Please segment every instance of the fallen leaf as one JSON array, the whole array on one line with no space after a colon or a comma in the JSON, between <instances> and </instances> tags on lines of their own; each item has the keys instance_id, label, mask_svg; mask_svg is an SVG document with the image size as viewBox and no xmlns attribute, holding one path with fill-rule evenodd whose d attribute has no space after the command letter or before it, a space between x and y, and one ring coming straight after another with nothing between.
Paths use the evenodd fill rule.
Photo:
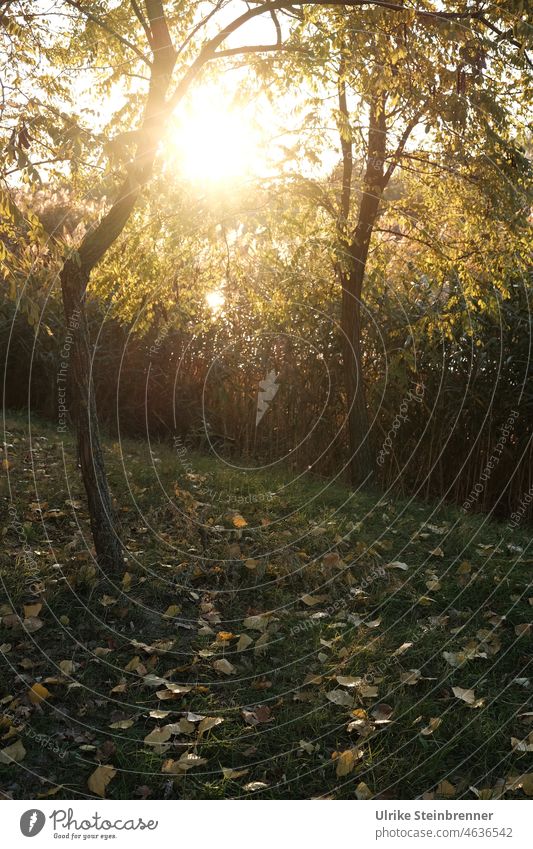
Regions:
<instances>
[{"instance_id":1,"label":"fallen leaf","mask_svg":"<svg viewBox=\"0 0 533 849\"><path fill-rule=\"evenodd\" d=\"M126 720L121 720L110 724L109 727L113 729L117 729L124 730L129 728L133 726L136 720L130 719L124 719Z\"/></svg>"},{"instance_id":2,"label":"fallen leaf","mask_svg":"<svg viewBox=\"0 0 533 849\"><path fill-rule=\"evenodd\" d=\"M105 799L105 792L107 787L116 774L116 770L109 764L99 766L90 776L87 783L90 790L95 794Z\"/></svg>"},{"instance_id":3,"label":"fallen leaf","mask_svg":"<svg viewBox=\"0 0 533 849\"><path fill-rule=\"evenodd\" d=\"M451 798L455 795L456 789L449 781L445 779L438 784L436 790L437 795L444 796L448 798Z\"/></svg>"},{"instance_id":4,"label":"fallen leaf","mask_svg":"<svg viewBox=\"0 0 533 849\"><path fill-rule=\"evenodd\" d=\"M223 723L224 719L221 717L211 717L207 716L202 719L198 727L198 737L199 739L206 733L213 728Z\"/></svg>"},{"instance_id":5,"label":"fallen leaf","mask_svg":"<svg viewBox=\"0 0 533 849\"><path fill-rule=\"evenodd\" d=\"M220 673L227 675L231 675L236 674L237 670L226 658L221 658L221 659L214 661L212 665L215 670Z\"/></svg>"},{"instance_id":6,"label":"fallen leaf","mask_svg":"<svg viewBox=\"0 0 533 849\"><path fill-rule=\"evenodd\" d=\"M476 700L475 694L473 689L466 689L459 687L452 687L452 690L455 696L468 704L473 704Z\"/></svg>"},{"instance_id":7,"label":"fallen leaf","mask_svg":"<svg viewBox=\"0 0 533 849\"><path fill-rule=\"evenodd\" d=\"M42 603L32 603L23 605L24 617L27 618L37 617L43 607Z\"/></svg>"},{"instance_id":8,"label":"fallen leaf","mask_svg":"<svg viewBox=\"0 0 533 849\"><path fill-rule=\"evenodd\" d=\"M253 615L244 619L243 626L248 629L254 630L265 631L268 626L271 616L270 612L263 614Z\"/></svg>"},{"instance_id":9,"label":"fallen leaf","mask_svg":"<svg viewBox=\"0 0 533 849\"><path fill-rule=\"evenodd\" d=\"M0 751L0 763L5 764L9 764L13 762L19 763L26 757L26 751L21 740L18 740Z\"/></svg>"},{"instance_id":10,"label":"fallen leaf","mask_svg":"<svg viewBox=\"0 0 533 849\"><path fill-rule=\"evenodd\" d=\"M117 599L108 595L103 595L101 599L100 600L100 604L105 607L111 606L115 604L117 601Z\"/></svg>"},{"instance_id":11,"label":"fallen leaf","mask_svg":"<svg viewBox=\"0 0 533 849\"><path fill-rule=\"evenodd\" d=\"M253 639L249 636L245 634L242 634L239 639L236 645L236 651L241 652L248 648L253 642Z\"/></svg>"},{"instance_id":12,"label":"fallen leaf","mask_svg":"<svg viewBox=\"0 0 533 849\"><path fill-rule=\"evenodd\" d=\"M337 682L342 686L349 687L347 688L357 687L361 684L363 679L360 676L356 677L350 676L336 676Z\"/></svg>"},{"instance_id":13,"label":"fallen leaf","mask_svg":"<svg viewBox=\"0 0 533 849\"><path fill-rule=\"evenodd\" d=\"M420 733L424 736L430 736L434 731L438 729L442 722L442 718L431 718L427 726L421 729Z\"/></svg>"},{"instance_id":14,"label":"fallen leaf","mask_svg":"<svg viewBox=\"0 0 533 849\"><path fill-rule=\"evenodd\" d=\"M349 707L353 707L354 702L354 698L348 693L342 690L337 689L326 693L326 698L331 702L339 706Z\"/></svg>"},{"instance_id":15,"label":"fallen leaf","mask_svg":"<svg viewBox=\"0 0 533 849\"><path fill-rule=\"evenodd\" d=\"M44 622L40 618L33 616L23 619L22 626L27 633L33 633L35 632L44 626Z\"/></svg>"},{"instance_id":16,"label":"fallen leaf","mask_svg":"<svg viewBox=\"0 0 533 849\"><path fill-rule=\"evenodd\" d=\"M172 733L172 729L168 726L164 726L163 728L156 728L147 735L144 739L144 743L148 745L159 745L166 742L170 739Z\"/></svg>"},{"instance_id":17,"label":"fallen leaf","mask_svg":"<svg viewBox=\"0 0 533 849\"><path fill-rule=\"evenodd\" d=\"M248 523L241 514L237 513L232 516L232 522L235 528L240 529L246 527Z\"/></svg>"},{"instance_id":18,"label":"fallen leaf","mask_svg":"<svg viewBox=\"0 0 533 849\"><path fill-rule=\"evenodd\" d=\"M349 774L354 768L357 762L362 756L362 750L358 748L352 748L336 754L335 760L336 764L336 777L342 777Z\"/></svg>"},{"instance_id":19,"label":"fallen leaf","mask_svg":"<svg viewBox=\"0 0 533 849\"><path fill-rule=\"evenodd\" d=\"M312 607L317 605L321 603L326 600L327 596L322 595L318 596L308 595L310 594L306 594L301 597L301 601L307 606Z\"/></svg>"},{"instance_id":20,"label":"fallen leaf","mask_svg":"<svg viewBox=\"0 0 533 849\"><path fill-rule=\"evenodd\" d=\"M249 769L237 769L221 767L224 779L230 780L234 780L243 776L249 773Z\"/></svg>"},{"instance_id":21,"label":"fallen leaf","mask_svg":"<svg viewBox=\"0 0 533 849\"><path fill-rule=\"evenodd\" d=\"M38 704L46 699L50 698L51 694L48 689L41 684L35 683L28 692L28 697L29 701L33 704Z\"/></svg>"},{"instance_id":22,"label":"fallen leaf","mask_svg":"<svg viewBox=\"0 0 533 849\"><path fill-rule=\"evenodd\" d=\"M355 794L357 799L362 800L367 800L373 798L373 793L365 782L360 782L355 789Z\"/></svg>"},{"instance_id":23,"label":"fallen leaf","mask_svg":"<svg viewBox=\"0 0 533 849\"><path fill-rule=\"evenodd\" d=\"M393 712L393 708L389 705L385 703L381 703L373 706L370 712L375 721L379 723L382 722L389 722L391 716Z\"/></svg>"},{"instance_id":24,"label":"fallen leaf","mask_svg":"<svg viewBox=\"0 0 533 849\"><path fill-rule=\"evenodd\" d=\"M168 607L165 612L162 616L163 619L171 619L175 617L179 613L181 609L180 605L174 604Z\"/></svg>"}]
</instances>

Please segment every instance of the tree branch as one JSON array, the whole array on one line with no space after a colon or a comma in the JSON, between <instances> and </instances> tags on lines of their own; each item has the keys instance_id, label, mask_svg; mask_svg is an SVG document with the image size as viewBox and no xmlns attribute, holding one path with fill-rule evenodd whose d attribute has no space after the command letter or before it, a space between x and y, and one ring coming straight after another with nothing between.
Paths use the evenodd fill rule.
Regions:
<instances>
[{"instance_id":1,"label":"tree branch","mask_svg":"<svg viewBox=\"0 0 533 849\"><path fill-rule=\"evenodd\" d=\"M151 67L151 61L143 54L141 50L118 33L111 27L91 12L84 8L81 3L76 0L64 0L68 5L76 9L88 19L112 36L129 49L133 51L138 58Z\"/></svg>"},{"instance_id":2,"label":"tree branch","mask_svg":"<svg viewBox=\"0 0 533 849\"><path fill-rule=\"evenodd\" d=\"M420 119L424 111L420 110L407 125L405 128L397 147L393 155L393 160L388 167L384 175L384 187L386 187L396 168L399 160L404 150L406 144L412 131Z\"/></svg>"},{"instance_id":3,"label":"tree branch","mask_svg":"<svg viewBox=\"0 0 533 849\"><path fill-rule=\"evenodd\" d=\"M130 0L131 5L135 15L139 21L146 35L148 42L151 48L153 45L153 41L151 31L142 11L136 1L137 0Z\"/></svg>"}]
</instances>

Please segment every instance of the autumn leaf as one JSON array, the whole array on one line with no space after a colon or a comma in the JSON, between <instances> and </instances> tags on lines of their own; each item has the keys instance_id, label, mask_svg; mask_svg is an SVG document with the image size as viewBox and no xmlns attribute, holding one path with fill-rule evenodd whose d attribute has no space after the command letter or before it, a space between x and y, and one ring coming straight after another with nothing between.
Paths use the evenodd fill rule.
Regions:
<instances>
[{"instance_id":1,"label":"autumn leaf","mask_svg":"<svg viewBox=\"0 0 533 849\"><path fill-rule=\"evenodd\" d=\"M320 595L322 596L313 596L309 594L304 594L300 599L305 605L311 607L315 606L319 604L326 599L326 596Z\"/></svg>"},{"instance_id":2,"label":"autumn leaf","mask_svg":"<svg viewBox=\"0 0 533 849\"><path fill-rule=\"evenodd\" d=\"M144 739L144 743L151 746L153 745L158 746L161 744L166 743L170 738L172 734L172 730L170 726L165 726L162 728L156 728L149 733Z\"/></svg>"},{"instance_id":3,"label":"autumn leaf","mask_svg":"<svg viewBox=\"0 0 533 849\"><path fill-rule=\"evenodd\" d=\"M455 696L470 705L475 703L476 699L475 694L473 689L466 689L459 687L452 687L452 691Z\"/></svg>"},{"instance_id":4,"label":"autumn leaf","mask_svg":"<svg viewBox=\"0 0 533 849\"><path fill-rule=\"evenodd\" d=\"M226 675L231 675L236 674L237 670L226 658L221 658L221 659L214 661L212 665L215 670L220 673Z\"/></svg>"},{"instance_id":5,"label":"autumn leaf","mask_svg":"<svg viewBox=\"0 0 533 849\"><path fill-rule=\"evenodd\" d=\"M421 729L420 733L424 736L429 736L438 729L442 722L442 718L431 718L427 726Z\"/></svg>"},{"instance_id":6,"label":"autumn leaf","mask_svg":"<svg viewBox=\"0 0 533 849\"><path fill-rule=\"evenodd\" d=\"M241 777L245 776L249 773L249 769L235 769L231 768L221 767L224 779L229 780L234 780Z\"/></svg>"},{"instance_id":7,"label":"autumn leaf","mask_svg":"<svg viewBox=\"0 0 533 849\"><path fill-rule=\"evenodd\" d=\"M25 748L21 740L18 740L0 751L0 763L5 764L9 764L13 762L19 763L25 758L26 754Z\"/></svg>"},{"instance_id":8,"label":"autumn leaf","mask_svg":"<svg viewBox=\"0 0 533 849\"><path fill-rule=\"evenodd\" d=\"M245 634L242 634L239 639L236 645L236 651L241 652L248 648L253 642L253 639L249 636Z\"/></svg>"},{"instance_id":9,"label":"autumn leaf","mask_svg":"<svg viewBox=\"0 0 533 849\"><path fill-rule=\"evenodd\" d=\"M353 707L354 703L354 698L348 693L342 690L337 689L326 693L326 698L331 702L339 706L349 707Z\"/></svg>"},{"instance_id":10,"label":"autumn leaf","mask_svg":"<svg viewBox=\"0 0 533 849\"><path fill-rule=\"evenodd\" d=\"M51 694L46 687L38 683L34 683L28 693L28 697L29 701L33 704L38 704L43 701L51 697Z\"/></svg>"},{"instance_id":11,"label":"autumn leaf","mask_svg":"<svg viewBox=\"0 0 533 849\"><path fill-rule=\"evenodd\" d=\"M241 529L249 525L242 515L237 513L230 518L235 528Z\"/></svg>"},{"instance_id":12,"label":"autumn leaf","mask_svg":"<svg viewBox=\"0 0 533 849\"><path fill-rule=\"evenodd\" d=\"M23 629L28 633L33 633L39 630L44 626L44 622L39 618L35 616L31 616L24 619L22 624Z\"/></svg>"},{"instance_id":13,"label":"autumn leaf","mask_svg":"<svg viewBox=\"0 0 533 849\"><path fill-rule=\"evenodd\" d=\"M365 782L360 782L355 789L355 795L358 800L367 800L373 798L373 793Z\"/></svg>"},{"instance_id":14,"label":"autumn leaf","mask_svg":"<svg viewBox=\"0 0 533 849\"><path fill-rule=\"evenodd\" d=\"M357 762L362 757L363 751L359 748L355 747L350 749L346 750L341 753L335 753L336 773L336 777L342 777L348 775L354 768Z\"/></svg>"},{"instance_id":15,"label":"autumn leaf","mask_svg":"<svg viewBox=\"0 0 533 849\"><path fill-rule=\"evenodd\" d=\"M90 776L87 783L90 791L101 798L105 798L107 787L116 774L116 770L109 764L99 766Z\"/></svg>"},{"instance_id":16,"label":"autumn leaf","mask_svg":"<svg viewBox=\"0 0 533 849\"><path fill-rule=\"evenodd\" d=\"M213 728L223 723L224 719L221 717L210 717L208 716L203 718L200 722L198 726L198 740L206 733Z\"/></svg>"},{"instance_id":17,"label":"autumn leaf","mask_svg":"<svg viewBox=\"0 0 533 849\"><path fill-rule=\"evenodd\" d=\"M26 604L23 606L24 616L26 618L38 617L39 614L43 606L42 603L32 603L30 604Z\"/></svg>"}]
</instances>

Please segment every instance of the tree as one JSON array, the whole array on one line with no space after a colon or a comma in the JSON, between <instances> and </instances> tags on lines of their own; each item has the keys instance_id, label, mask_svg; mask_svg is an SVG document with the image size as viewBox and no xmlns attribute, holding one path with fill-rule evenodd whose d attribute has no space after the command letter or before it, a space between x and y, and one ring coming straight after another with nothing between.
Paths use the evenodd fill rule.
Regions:
<instances>
[{"instance_id":1,"label":"tree","mask_svg":"<svg viewBox=\"0 0 533 849\"><path fill-rule=\"evenodd\" d=\"M138 128L127 132L126 147L132 142L134 149L109 210L90 225L77 247L65 259L60 275L64 307L67 321L75 314L79 322L72 359L75 393L75 412L82 475L88 499L92 531L99 563L107 573L118 573L123 567L121 547L117 534L100 442L91 373L91 346L85 312L86 293L91 274L121 233L152 173L157 150L168 119L202 69L213 60L282 51L294 47L283 34L275 12L286 11L297 28L311 9L310 22L321 21L321 9L383 7L383 14L417 21L423 24L456 20L483 20L479 9L466 6L453 11L423 10L406 11L404 7L380 0L325 3L321 0L298 4L276 0L251 7L228 23L223 22L210 38L218 15L223 21L226 16L226 3L214 3L206 16L198 21L197 3L185 3L171 15L167 14L162 0L146 0L142 5L134 0L129 2L88 4L77 0L65 0L57 5L64 11L66 7L89 27L99 29L103 39L117 51L126 51L135 57L135 64L148 68L148 90ZM383 128L387 87L370 85L367 94L370 112L368 168L358 222L344 258L343 297L346 303L345 332L355 363L359 363L357 347L360 336L357 315L349 313L350 299L357 298L362 282L372 232L387 173L377 162L384 147L380 135ZM223 46L231 36L259 15L272 15L276 36L274 43L237 46ZM363 396L358 388L357 377L347 363L346 369L349 400L353 395L351 430L357 440L366 426ZM512 13L498 9L489 24L489 31L499 33L498 24ZM171 29L179 27L183 19L180 47L175 49ZM27 4L21 3L18 11L27 14ZM176 67L179 73L177 83L172 82ZM9 3L7 13L17 7ZM367 46L360 44L363 57Z\"/></svg>"},{"instance_id":2,"label":"tree","mask_svg":"<svg viewBox=\"0 0 533 849\"><path fill-rule=\"evenodd\" d=\"M524 85L517 77L531 66L522 41L518 41L509 30L502 31L500 16L508 20L513 10L497 10L494 21L480 13L458 20L451 16L420 16L408 8L393 16L378 7L354 14L350 9L333 10L318 22L310 12L315 35L305 41L326 57L322 78L326 89L337 77L337 121L341 154L341 172L337 197L326 199L324 206L336 220L336 269L341 291L341 326L352 483L359 485L370 479L376 470L372 448L361 341L364 328L365 279L369 254L379 218L393 208L387 190L396 170L420 165L444 173L451 168L468 180L477 163L480 148L489 163L519 162L521 155L510 129L516 124L516 109L523 107ZM493 183L488 175L483 181L490 192ZM362 169L360 180L355 173L356 162ZM518 26L522 39L526 38L526 28ZM424 179L422 166L418 168L419 179Z\"/></svg>"}]
</instances>

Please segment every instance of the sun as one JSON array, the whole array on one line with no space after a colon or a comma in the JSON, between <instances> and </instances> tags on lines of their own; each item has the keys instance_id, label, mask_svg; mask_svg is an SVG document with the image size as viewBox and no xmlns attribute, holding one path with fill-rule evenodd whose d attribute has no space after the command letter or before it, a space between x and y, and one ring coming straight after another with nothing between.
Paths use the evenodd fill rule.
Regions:
<instances>
[{"instance_id":1,"label":"sun","mask_svg":"<svg viewBox=\"0 0 533 849\"><path fill-rule=\"evenodd\" d=\"M223 292L220 288L208 292L205 296L206 302L213 316L216 317L222 310L226 300Z\"/></svg>"},{"instance_id":2,"label":"sun","mask_svg":"<svg viewBox=\"0 0 533 849\"><path fill-rule=\"evenodd\" d=\"M244 176L255 172L260 159L261 135L255 123L252 105L235 107L219 88L213 86L198 89L189 103L177 119L172 141L177 160L177 167L185 178L197 182L216 182Z\"/></svg>"}]
</instances>

